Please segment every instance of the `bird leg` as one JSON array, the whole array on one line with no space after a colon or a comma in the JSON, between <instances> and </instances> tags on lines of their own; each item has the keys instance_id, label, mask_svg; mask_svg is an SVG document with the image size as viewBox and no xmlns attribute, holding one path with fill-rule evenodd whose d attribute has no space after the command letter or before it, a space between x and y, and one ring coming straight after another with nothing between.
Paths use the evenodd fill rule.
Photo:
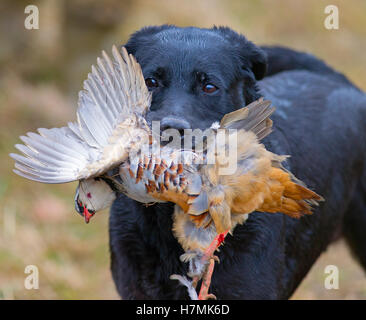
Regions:
<instances>
[{"instance_id":1,"label":"bird leg","mask_svg":"<svg viewBox=\"0 0 366 320\"><path fill-rule=\"evenodd\" d=\"M188 281L185 277L174 275L171 278L179 281L188 288L189 295L192 299L192 288L196 288L198 282L202 277L202 282L198 298L199 300L216 299L216 297L212 294L208 294L215 263L215 261L219 262L219 258L213 254L218 247L222 244L229 230L228 230L218 235L217 235L208 247L204 252L203 255L198 252L188 252L181 256L181 261L189 261L190 265L189 269L190 269L189 275L192 277L192 281ZM198 262L194 261L198 258Z\"/></svg>"},{"instance_id":2,"label":"bird leg","mask_svg":"<svg viewBox=\"0 0 366 320\"><path fill-rule=\"evenodd\" d=\"M211 294L208 294L215 263L215 261L219 262L218 257L214 255L214 253L218 247L222 244L229 230L217 235L205 251L203 256L200 261L207 266L203 273L202 282L198 298L199 300L216 299L215 295ZM197 281L194 276L193 282Z\"/></svg>"},{"instance_id":3,"label":"bird leg","mask_svg":"<svg viewBox=\"0 0 366 320\"><path fill-rule=\"evenodd\" d=\"M189 262L190 266L189 267L190 270L188 274L192 279L190 282L186 277L178 275L171 275L170 279L174 280L178 280L181 284L187 287L189 295L192 300L201 300L216 299L215 295L208 293L214 268L215 262L220 262L218 257L214 255L214 253L218 247L222 244L229 230L217 235L211 243L203 253L194 251L192 252L186 252L185 254L181 255L180 260L184 262ZM198 297L195 290L198 282L202 277L202 281Z\"/></svg>"},{"instance_id":4,"label":"bird leg","mask_svg":"<svg viewBox=\"0 0 366 320\"><path fill-rule=\"evenodd\" d=\"M203 276L202 282L199 294L198 299L199 300L217 299L215 295L213 294L209 294L208 292L210 285L215 263L215 259L211 258L208 266Z\"/></svg>"}]
</instances>

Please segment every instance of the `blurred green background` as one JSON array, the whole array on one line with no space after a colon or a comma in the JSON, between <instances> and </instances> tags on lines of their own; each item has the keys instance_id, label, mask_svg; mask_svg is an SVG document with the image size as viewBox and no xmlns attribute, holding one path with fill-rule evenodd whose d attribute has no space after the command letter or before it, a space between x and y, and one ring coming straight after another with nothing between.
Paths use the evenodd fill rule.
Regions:
<instances>
[{"instance_id":1,"label":"blurred green background","mask_svg":"<svg viewBox=\"0 0 366 320\"><path fill-rule=\"evenodd\" d=\"M345 74L361 88L366 89L366 0L302 1L298 0L224 1L215 0L187 1L119 0L95 1L82 0L4 1L0 2L0 244L0 299L118 299L109 269L108 228L108 212L101 213L87 226L75 212L73 201L75 184L49 186L27 181L12 173L13 162L7 155L15 150L13 145L20 142L18 136L41 127L55 127L75 119L77 95L90 68L103 48L109 51L113 43L123 44L131 33L146 25L169 23L186 26L210 27L214 25L227 25L244 34L257 44L280 44L316 54ZM318 261L295 294L293 299L366 299L366 275L351 257L344 243L340 241L332 246ZM338 266L340 273L340 290L324 290L324 267L330 264ZM24 270L26 265L37 265L40 273L40 289L27 291L24 286ZM24 8L29 4L37 5L40 13L39 30L25 30L24 25ZM323 25L325 17L324 8L330 4L338 5L340 20L339 30L326 30Z\"/></svg>"}]
</instances>

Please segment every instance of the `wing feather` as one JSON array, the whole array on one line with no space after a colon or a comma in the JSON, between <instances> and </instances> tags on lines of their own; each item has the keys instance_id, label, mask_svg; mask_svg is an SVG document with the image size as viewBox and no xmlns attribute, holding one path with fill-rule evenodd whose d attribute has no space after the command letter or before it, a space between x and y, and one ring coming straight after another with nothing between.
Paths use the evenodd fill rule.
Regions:
<instances>
[{"instance_id":1,"label":"wing feather","mask_svg":"<svg viewBox=\"0 0 366 320\"><path fill-rule=\"evenodd\" d=\"M243 129L246 131L250 131L254 132L257 136L259 140L262 139L270 133L272 129L272 122L269 118L275 110L270 101L261 99L255 101L245 107L227 114L223 117L220 123L220 128L231 129Z\"/></svg>"},{"instance_id":2,"label":"wing feather","mask_svg":"<svg viewBox=\"0 0 366 320\"><path fill-rule=\"evenodd\" d=\"M69 182L86 178L102 173L125 160L127 153L131 146L138 148L137 142L132 137L142 131L148 134L146 125L142 129L135 117L143 117L151 103L151 95L148 90L140 67L133 56L128 54L123 46L120 51L113 45L111 59L103 50L102 58L98 58L96 66L92 66L91 71L83 85L83 89L79 94L77 121L68 123L67 127L47 129L42 128L38 129L38 133L29 133L25 136L20 137L24 145L19 144L15 146L22 154L9 154L15 161L15 173L28 179L46 183L60 183ZM126 122L127 118L132 120ZM131 137L130 128L133 133Z\"/></svg>"}]
</instances>

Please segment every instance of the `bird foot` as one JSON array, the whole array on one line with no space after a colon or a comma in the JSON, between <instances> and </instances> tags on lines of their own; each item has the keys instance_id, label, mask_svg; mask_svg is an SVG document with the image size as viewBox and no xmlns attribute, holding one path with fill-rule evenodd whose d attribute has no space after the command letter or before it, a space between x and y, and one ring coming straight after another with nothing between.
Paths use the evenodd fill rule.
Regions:
<instances>
[{"instance_id":1,"label":"bird foot","mask_svg":"<svg viewBox=\"0 0 366 320\"><path fill-rule=\"evenodd\" d=\"M202 281L202 282L198 298L200 300L216 299L216 296L208 293L214 268L215 262L214 256L213 255L210 259L203 276Z\"/></svg>"},{"instance_id":2,"label":"bird foot","mask_svg":"<svg viewBox=\"0 0 366 320\"><path fill-rule=\"evenodd\" d=\"M216 296L208 293L214 268L215 262L220 263L220 260L214 253L217 249L223 242L228 231L215 236L215 238L209 246L204 252L200 250L196 250L188 251L179 257L182 262L188 262L189 266L187 275L193 279L190 281L185 277L173 275L173 279L177 280L187 287L190 297L193 295L192 292L196 292L195 289L197 284L200 279L202 279L202 282L199 293L198 298L200 300L216 299Z\"/></svg>"},{"instance_id":3,"label":"bird foot","mask_svg":"<svg viewBox=\"0 0 366 320\"><path fill-rule=\"evenodd\" d=\"M216 263L220 264L220 260L218 256L214 255L211 257L215 262L218 262Z\"/></svg>"},{"instance_id":4,"label":"bird foot","mask_svg":"<svg viewBox=\"0 0 366 320\"><path fill-rule=\"evenodd\" d=\"M208 294L205 296L201 296L200 295L199 300L209 300L209 299L213 300L217 300L217 297L213 294Z\"/></svg>"},{"instance_id":5,"label":"bird foot","mask_svg":"<svg viewBox=\"0 0 366 320\"><path fill-rule=\"evenodd\" d=\"M220 261L218 257L213 254L223 242L229 230L228 231L218 234L205 251L202 258L201 257L201 261L205 266L205 270L203 275L202 282L200 290L198 300L206 300L212 298L217 298L213 294L209 294L208 292L210 285L215 263L215 261L219 263Z\"/></svg>"}]
</instances>

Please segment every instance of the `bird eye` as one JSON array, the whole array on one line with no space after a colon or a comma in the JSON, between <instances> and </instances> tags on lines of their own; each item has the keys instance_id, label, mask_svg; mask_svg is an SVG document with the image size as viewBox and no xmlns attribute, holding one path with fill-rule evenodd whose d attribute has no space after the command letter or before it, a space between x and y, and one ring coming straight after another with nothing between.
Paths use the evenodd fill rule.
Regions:
<instances>
[{"instance_id":1,"label":"bird eye","mask_svg":"<svg viewBox=\"0 0 366 320\"><path fill-rule=\"evenodd\" d=\"M204 85L203 84L202 90L206 93L212 93L216 91L217 90L219 89L214 85L209 83Z\"/></svg>"},{"instance_id":2,"label":"bird eye","mask_svg":"<svg viewBox=\"0 0 366 320\"><path fill-rule=\"evenodd\" d=\"M153 78L146 78L145 81L147 87L150 88L155 88L159 86L159 85L157 80Z\"/></svg>"}]
</instances>

